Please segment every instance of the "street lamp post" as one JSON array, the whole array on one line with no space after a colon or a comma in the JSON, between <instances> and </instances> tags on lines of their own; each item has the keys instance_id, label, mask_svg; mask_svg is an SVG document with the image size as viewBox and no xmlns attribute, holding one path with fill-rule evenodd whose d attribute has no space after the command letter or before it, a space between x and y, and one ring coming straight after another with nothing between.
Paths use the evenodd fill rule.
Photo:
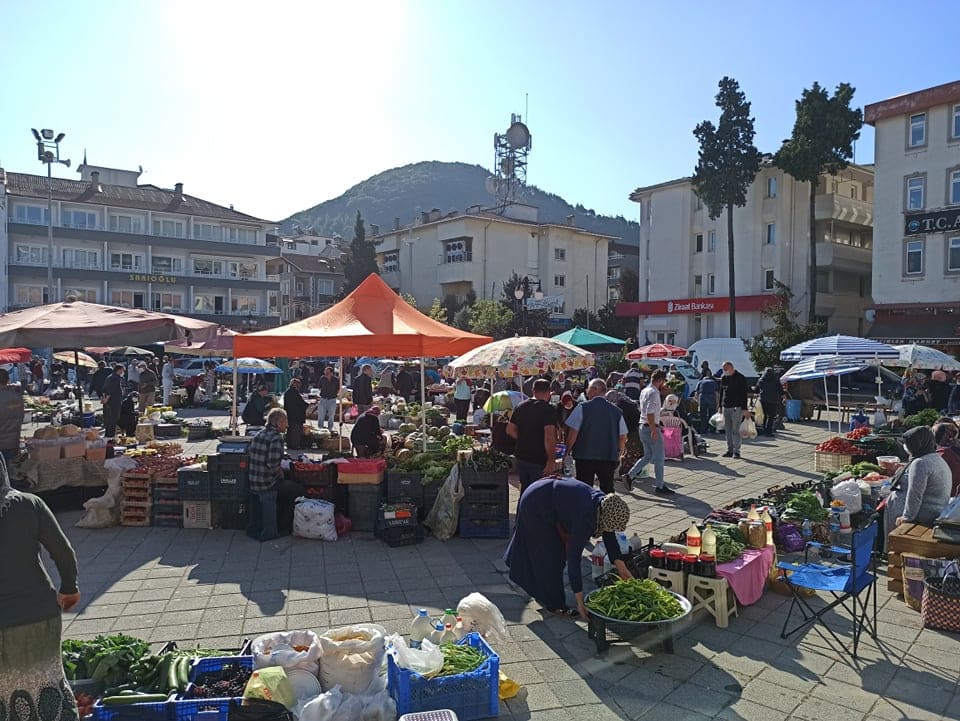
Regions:
<instances>
[{"instance_id":1,"label":"street lamp post","mask_svg":"<svg viewBox=\"0 0 960 721\"><path fill-rule=\"evenodd\" d=\"M528 322L527 306L526 302L530 297L534 297L539 300L543 298L543 294L541 288L541 282L538 280L533 280L528 276L524 276L518 283L514 291L514 296L517 300L520 306L521 320L521 328L524 335L528 334ZM534 283L536 284L536 289L532 288Z\"/></svg>"},{"instance_id":2,"label":"street lamp post","mask_svg":"<svg viewBox=\"0 0 960 721\"><path fill-rule=\"evenodd\" d=\"M55 134L53 130L46 128L40 131L32 129L37 145L38 159L47 165L48 187L48 212L47 219L48 241L47 274L47 303L54 303L53 274L53 229L52 206L52 164L57 163L64 165L69 168L71 163L69 159L61 160L59 154L59 145L65 135L64 133Z\"/></svg>"}]
</instances>

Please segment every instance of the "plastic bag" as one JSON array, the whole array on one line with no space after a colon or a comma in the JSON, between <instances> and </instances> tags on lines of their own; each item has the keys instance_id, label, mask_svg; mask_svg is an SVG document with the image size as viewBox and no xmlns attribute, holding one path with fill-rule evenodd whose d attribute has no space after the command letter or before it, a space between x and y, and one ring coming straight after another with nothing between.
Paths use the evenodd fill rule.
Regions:
<instances>
[{"instance_id":1,"label":"plastic bag","mask_svg":"<svg viewBox=\"0 0 960 721\"><path fill-rule=\"evenodd\" d=\"M758 399L754 404L753 411L754 420L757 425L763 425L765 421L765 415L761 403Z\"/></svg>"},{"instance_id":2,"label":"plastic bag","mask_svg":"<svg viewBox=\"0 0 960 721\"><path fill-rule=\"evenodd\" d=\"M83 505L86 513L76 522L75 526L81 528L106 528L120 525L120 503L122 491L122 478L126 471L133 469L136 465L136 461L126 455L106 460L104 466L107 472L107 489L102 496L87 500Z\"/></svg>"},{"instance_id":3,"label":"plastic bag","mask_svg":"<svg viewBox=\"0 0 960 721\"><path fill-rule=\"evenodd\" d=\"M459 519L459 503L464 494L463 486L460 480L459 465L454 465L439 492L433 507L426 517L424 523L438 540L448 540L457 532Z\"/></svg>"},{"instance_id":4,"label":"plastic bag","mask_svg":"<svg viewBox=\"0 0 960 721\"><path fill-rule=\"evenodd\" d=\"M386 689L384 689L373 695L366 695L361 697L363 707L362 716L362 721L395 721L397 717L397 710L395 702Z\"/></svg>"},{"instance_id":5,"label":"plastic bag","mask_svg":"<svg viewBox=\"0 0 960 721\"><path fill-rule=\"evenodd\" d=\"M293 535L297 537L327 541L336 541L338 537L335 520L335 505L329 502L317 499L310 499L301 497L296 500L293 523Z\"/></svg>"},{"instance_id":6,"label":"plastic bag","mask_svg":"<svg viewBox=\"0 0 960 721\"><path fill-rule=\"evenodd\" d=\"M874 415L873 422L873 427L878 428L886 424L887 422L886 414L882 408L877 408Z\"/></svg>"},{"instance_id":7,"label":"plastic bag","mask_svg":"<svg viewBox=\"0 0 960 721\"><path fill-rule=\"evenodd\" d=\"M338 537L344 536L350 533L352 529L352 520L340 513L335 513L335 526Z\"/></svg>"},{"instance_id":8,"label":"plastic bag","mask_svg":"<svg viewBox=\"0 0 960 721\"><path fill-rule=\"evenodd\" d=\"M725 423L724 418L722 412L716 412L709 420L709 424L717 431L723 431L725 428Z\"/></svg>"},{"instance_id":9,"label":"plastic bag","mask_svg":"<svg viewBox=\"0 0 960 721\"><path fill-rule=\"evenodd\" d=\"M513 698L518 694L522 687L518 683L511 679L501 670L499 672L498 696L501 701L502 700Z\"/></svg>"},{"instance_id":10,"label":"plastic bag","mask_svg":"<svg viewBox=\"0 0 960 721\"><path fill-rule=\"evenodd\" d=\"M756 426L752 418L746 418L741 422L739 429L739 434L742 439L755 439L758 434Z\"/></svg>"},{"instance_id":11,"label":"plastic bag","mask_svg":"<svg viewBox=\"0 0 960 721\"><path fill-rule=\"evenodd\" d=\"M430 676L440 671L443 665L444 659L442 651L434 644L427 639L422 640L420 649L410 648L404 638L397 633L387 638L387 645L392 648L392 652L398 667L410 670L424 676Z\"/></svg>"},{"instance_id":12,"label":"plastic bag","mask_svg":"<svg viewBox=\"0 0 960 721\"><path fill-rule=\"evenodd\" d=\"M479 632L484 637L496 642L509 642L505 620L498 607L483 595L478 592L474 592L463 598L457 606L457 615L461 616L465 628Z\"/></svg>"},{"instance_id":13,"label":"plastic bag","mask_svg":"<svg viewBox=\"0 0 960 721\"><path fill-rule=\"evenodd\" d=\"M255 668L262 668L270 666L280 666L286 668L299 668L317 676L319 669L319 660L321 652L319 638L311 631L293 631L266 634L254 639L251 646Z\"/></svg>"},{"instance_id":14,"label":"plastic bag","mask_svg":"<svg viewBox=\"0 0 960 721\"><path fill-rule=\"evenodd\" d=\"M299 721L332 721L332 720L342 704L343 695L338 685L327 692L316 697L307 703L300 709L299 716Z\"/></svg>"},{"instance_id":15,"label":"plastic bag","mask_svg":"<svg viewBox=\"0 0 960 721\"><path fill-rule=\"evenodd\" d=\"M278 666L272 666L255 670L248 681L244 691L244 698L259 699L274 701L281 704L288 709L294 709L297 704L297 698L284 669Z\"/></svg>"},{"instance_id":16,"label":"plastic bag","mask_svg":"<svg viewBox=\"0 0 960 721\"><path fill-rule=\"evenodd\" d=\"M851 514L860 512L862 509L862 493L858 482L854 479L850 479L839 482L831 488L831 497L835 500L841 501L845 504L846 508Z\"/></svg>"},{"instance_id":17,"label":"plastic bag","mask_svg":"<svg viewBox=\"0 0 960 721\"><path fill-rule=\"evenodd\" d=\"M319 676L322 688L328 690L338 685L347 693L361 694L366 691L379 673L385 656L385 628L372 624L359 624L325 632L319 638L321 653L320 672Z\"/></svg>"}]
</instances>

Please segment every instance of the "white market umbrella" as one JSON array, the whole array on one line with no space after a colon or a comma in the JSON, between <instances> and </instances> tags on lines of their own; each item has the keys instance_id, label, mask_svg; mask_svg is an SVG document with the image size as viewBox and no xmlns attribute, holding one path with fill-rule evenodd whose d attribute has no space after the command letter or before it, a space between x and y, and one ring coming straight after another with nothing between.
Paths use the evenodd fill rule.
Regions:
<instances>
[{"instance_id":1,"label":"white market umbrella","mask_svg":"<svg viewBox=\"0 0 960 721\"><path fill-rule=\"evenodd\" d=\"M897 345L895 347L899 353L899 359L888 361L888 365L902 367L906 367L923 370L935 370L956 371L960 370L960 361L946 353L930 347L918 344Z\"/></svg>"}]
</instances>

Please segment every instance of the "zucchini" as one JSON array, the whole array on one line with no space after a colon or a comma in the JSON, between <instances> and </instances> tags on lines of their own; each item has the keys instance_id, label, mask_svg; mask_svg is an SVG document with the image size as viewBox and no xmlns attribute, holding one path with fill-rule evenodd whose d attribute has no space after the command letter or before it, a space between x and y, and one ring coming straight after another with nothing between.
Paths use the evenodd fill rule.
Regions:
<instances>
[{"instance_id":1,"label":"zucchini","mask_svg":"<svg viewBox=\"0 0 960 721\"><path fill-rule=\"evenodd\" d=\"M177 689L179 681L178 680L177 670L180 659L175 657L171 659L166 678L164 679L167 686L167 690L172 691Z\"/></svg>"},{"instance_id":2,"label":"zucchini","mask_svg":"<svg viewBox=\"0 0 960 721\"><path fill-rule=\"evenodd\" d=\"M180 660L180 664L178 668L178 688L180 691L184 691L188 683L189 671L193 658L184 656Z\"/></svg>"},{"instance_id":3,"label":"zucchini","mask_svg":"<svg viewBox=\"0 0 960 721\"><path fill-rule=\"evenodd\" d=\"M132 694L128 695L110 696L102 698L103 706L112 706L142 703L154 703L166 701L169 697L167 694Z\"/></svg>"}]
</instances>

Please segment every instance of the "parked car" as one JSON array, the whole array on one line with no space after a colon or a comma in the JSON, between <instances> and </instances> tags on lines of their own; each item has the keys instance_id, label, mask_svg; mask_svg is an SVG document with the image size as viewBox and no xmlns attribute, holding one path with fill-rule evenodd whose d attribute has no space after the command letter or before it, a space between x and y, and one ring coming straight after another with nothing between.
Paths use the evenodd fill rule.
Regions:
<instances>
[{"instance_id":1,"label":"parked car","mask_svg":"<svg viewBox=\"0 0 960 721\"><path fill-rule=\"evenodd\" d=\"M854 373L840 376L841 401L845 405L855 405L860 404L871 405L875 403L878 392L877 375L878 369L882 379L880 388L883 397L890 400L900 395L900 376L884 367L867 367ZM787 390L791 398L824 403L824 380L793 381L787 384ZM837 377L827 378L827 386L832 404L836 403Z\"/></svg>"},{"instance_id":2,"label":"parked car","mask_svg":"<svg viewBox=\"0 0 960 721\"><path fill-rule=\"evenodd\" d=\"M754 366L749 354L746 350L743 341L738 338L707 338L695 342L689 346L688 351L691 358L690 363L698 372L703 361L707 361L712 372L715 373L722 368L724 362L729 361L733 363L735 368L745 376L753 384L759 376L759 372Z\"/></svg>"},{"instance_id":3,"label":"parked car","mask_svg":"<svg viewBox=\"0 0 960 721\"><path fill-rule=\"evenodd\" d=\"M699 374L696 368L684 360L667 358L653 358L637 361L642 369L647 368L652 370L661 369L668 372L671 365L675 365L679 374L683 377L686 382L683 398L688 398L696 387L699 380Z\"/></svg>"},{"instance_id":4,"label":"parked car","mask_svg":"<svg viewBox=\"0 0 960 721\"><path fill-rule=\"evenodd\" d=\"M220 359L200 358L194 358L188 360L184 359L178 361L174 368L174 374L176 378L182 379L205 374L205 363L212 362L219 365Z\"/></svg>"}]
</instances>

